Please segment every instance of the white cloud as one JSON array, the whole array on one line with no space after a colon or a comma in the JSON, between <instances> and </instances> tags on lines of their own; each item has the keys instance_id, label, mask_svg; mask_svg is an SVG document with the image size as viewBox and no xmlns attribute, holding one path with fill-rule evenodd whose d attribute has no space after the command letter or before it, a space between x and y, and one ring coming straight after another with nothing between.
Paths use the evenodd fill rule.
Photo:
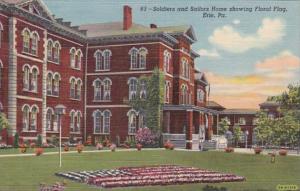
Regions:
<instances>
[{"instance_id":1,"label":"white cloud","mask_svg":"<svg viewBox=\"0 0 300 191\"><path fill-rule=\"evenodd\" d=\"M226 25L222 27L216 28L213 33L209 38L209 42L215 45L220 48L233 53L242 53L254 48L258 48L262 49L271 45L276 42L280 41L285 34L285 25L283 21L277 18L273 19L268 18L264 18L261 25L254 34L243 34L238 31L231 26L230 25Z\"/></svg>"},{"instance_id":2,"label":"white cloud","mask_svg":"<svg viewBox=\"0 0 300 191\"><path fill-rule=\"evenodd\" d=\"M234 21L233 19L233 24L237 25L240 24L240 20L236 19Z\"/></svg>"},{"instance_id":3,"label":"white cloud","mask_svg":"<svg viewBox=\"0 0 300 191\"><path fill-rule=\"evenodd\" d=\"M199 56L214 58L219 58L220 56L217 50L215 49L212 50L200 49L198 53L201 55Z\"/></svg>"}]
</instances>

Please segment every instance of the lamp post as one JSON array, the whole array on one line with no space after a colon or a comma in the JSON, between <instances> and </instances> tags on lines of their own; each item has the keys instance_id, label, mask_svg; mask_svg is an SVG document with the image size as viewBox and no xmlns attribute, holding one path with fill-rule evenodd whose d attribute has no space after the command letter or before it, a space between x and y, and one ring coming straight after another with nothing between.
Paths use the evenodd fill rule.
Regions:
<instances>
[{"instance_id":1,"label":"lamp post","mask_svg":"<svg viewBox=\"0 0 300 191\"><path fill-rule=\"evenodd\" d=\"M63 105L57 105L55 108L55 113L57 114L58 118L59 135L59 167L63 166L62 165L62 154L61 149L62 143L61 138L62 140L62 135L61 120L61 115L65 114L65 109L67 108Z\"/></svg>"},{"instance_id":2,"label":"lamp post","mask_svg":"<svg viewBox=\"0 0 300 191\"><path fill-rule=\"evenodd\" d=\"M245 147L247 150L248 144L248 137L249 131L247 130L246 129L245 134L246 143Z\"/></svg>"}]
</instances>

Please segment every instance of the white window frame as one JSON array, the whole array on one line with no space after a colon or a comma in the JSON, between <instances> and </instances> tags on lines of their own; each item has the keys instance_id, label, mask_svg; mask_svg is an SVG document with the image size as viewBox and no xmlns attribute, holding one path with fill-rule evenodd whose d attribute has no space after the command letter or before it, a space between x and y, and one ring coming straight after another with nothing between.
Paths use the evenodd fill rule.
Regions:
<instances>
[{"instance_id":1,"label":"white window frame","mask_svg":"<svg viewBox=\"0 0 300 191\"><path fill-rule=\"evenodd\" d=\"M137 130L137 124L138 126L137 122L138 112L133 109L132 109L127 112L128 120L128 134L131 135L135 135Z\"/></svg>"},{"instance_id":2,"label":"white window frame","mask_svg":"<svg viewBox=\"0 0 300 191\"><path fill-rule=\"evenodd\" d=\"M138 81L137 78L133 77L131 77L130 79L129 77L127 84L128 82L129 90L129 100L132 100L136 98L137 94L138 85Z\"/></svg>"},{"instance_id":3,"label":"white window frame","mask_svg":"<svg viewBox=\"0 0 300 191\"><path fill-rule=\"evenodd\" d=\"M93 81L94 93L94 101L101 101L102 99L101 91L102 87L102 81L98 78Z\"/></svg>"},{"instance_id":4,"label":"white window frame","mask_svg":"<svg viewBox=\"0 0 300 191\"><path fill-rule=\"evenodd\" d=\"M111 120L111 117L112 115L110 110L104 110L102 114L103 124L103 132L101 133L105 134L109 134L110 133L110 129L111 123L110 124Z\"/></svg>"},{"instance_id":5,"label":"white window frame","mask_svg":"<svg viewBox=\"0 0 300 191\"><path fill-rule=\"evenodd\" d=\"M111 99L111 89L112 83L111 79L107 78L106 77L103 81L103 95L102 100L106 101L110 101Z\"/></svg>"},{"instance_id":6,"label":"white window frame","mask_svg":"<svg viewBox=\"0 0 300 191\"><path fill-rule=\"evenodd\" d=\"M102 54L103 58L103 69L106 70L110 70L111 60L112 52L109 50L107 49L103 51L103 56Z\"/></svg>"},{"instance_id":7,"label":"white window frame","mask_svg":"<svg viewBox=\"0 0 300 191\"><path fill-rule=\"evenodd\" d=\"M103 134L100 132L103 132L103 127L101 122L102 120L102 112L99 110L95 110L93 113L94 124L93 129L94 134ZM97 121L98 120L100 121Z\"/></svg>"},{"instance_id":8,"label":"white window frame","mask_svg":"<svg viewBox=\"0 0 300 191\"><path fill-rule=\"evenodd\" d=\"M28 53L30 53L30 38L31 40L30 35L30 30L28 28L24 28L22 32L23 40L23 52Z\"/></svg>"},{"instance_id":9,"label":"white window frame","mask_svg":"<svg viewBox=\"0 0 300 191\"><path fill-rule=\"evenodd\" d=\"M167 80L165 82L165 103L169 103L170 101L170 94L171 82Z\"/></svg>"},{"instance_id":10,"label":"white window frame","mask_svg":"<svg viewBox=\"0 0 300 191\"><path fill-rule=\"evenodd\" d=\"M165 50L164 53L164 72L170 72L170 68L171 54L168 50Z\"/></svg>"},{"instance_id":11,"label":"white window frame","mask_svg":"<svg viewBox=\"0 0 300 191\"><path fill-rule=\"evenodd\" d=\"M100 50L96 50L98 51L95 51L94 55L95 61L95 71L100 71L104 70L102 52Z\"/></svg>"},{"instance_id":12,"label":"white window frame","mask_svg":"<svg viewBox=\"0 0 300 191\"><path fill-rule=\"evenodd\" d=\"M39 36L37 32L35 31L34 30L31 34L31 54L36 55L38 55L38 50Z\"/></svg>"}]
</instances>

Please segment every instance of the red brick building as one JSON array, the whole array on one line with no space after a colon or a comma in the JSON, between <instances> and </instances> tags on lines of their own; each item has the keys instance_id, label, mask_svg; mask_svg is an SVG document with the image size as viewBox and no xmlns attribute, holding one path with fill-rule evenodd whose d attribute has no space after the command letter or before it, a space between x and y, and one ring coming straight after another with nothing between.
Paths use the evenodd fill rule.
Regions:
<instances>
[{"instance_id":1,"label":"red brick building","mask_svg":"<svg viewBox=\"0 0 300 191\"><path fill-rule=\"evenodd\" d=\"M165 73L165 101L163 117L164 133L177 134L186 134L187 148L191 147L193 134L205 133L208 139L212 132L212 116L216 111L206 108L206 87L208 83L203 72L196 71L194 61L199 55L192 50L191 46L197 39L191 26L181 26L159 27L154 24L147 26L136 24L132 21L132 11L130 7L124 5L124 20L120 22L72 26L70 22L65 22L60 18L55 18L41 0L5 0L0 2L0 95L1 110L7 115L11 128L10 137L18 132L22 140L35 139L40 133L44 141L53 135L58 135L59 125L59 119L55 107L63 104L66 108L65 114L61 116L62 137L67 140L71 135L78 139L85 139L88 135L95 139L108 135L113 142L118 135L122 141L129 135L134 135L137 129L144 127L145 117L143 113L132 109L124 100L128 100L147 95L144 82L138 82L140 75L150 75L156 67Z\"/></svg>"}]
</instances>

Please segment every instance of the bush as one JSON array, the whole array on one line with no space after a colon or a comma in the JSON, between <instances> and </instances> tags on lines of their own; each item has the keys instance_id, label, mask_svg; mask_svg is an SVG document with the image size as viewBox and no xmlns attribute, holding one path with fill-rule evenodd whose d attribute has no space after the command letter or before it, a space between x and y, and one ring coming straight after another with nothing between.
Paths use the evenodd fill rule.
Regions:
<instances>
[{"instance_id":1,"label":"bush","mask_svg":"<svg viewBox=\"0 0 300 191\"><path fill-rule=\"evenodd\" d=\"M102 150L103 149L103 145L101 143L97 143L96 146L97 151L98 150Z\"/></svg>"},{"instance_id":2,"label":"bush","mask_svg":"<svg viewBox=\"0 0 300 191\"><path fill-rule=\"evenodd\" d=\"M282 156L286 156L287 154L287 150L283 149L280 149L279 151L279 155Z\"/></svg>"},{"instance_id":3,"label":"bush","mask_svg":"<svg viewBox=\"0 0 300 191\"><path fill-rule=\"evenodd\" d=\"M17 132L14 136L14 142L13 146L16 148L20 147L19 146L19 135Z\"/></svg>"},{"instance_id":4,"label":"bush","mask_svg":"<svg viewBox=\"0 0 300 191\"><path fill-rule=\"evenodd\" d=\"M42 145L42 136L39 134L37 137L37 142L36 146L39 147L43 146Z\"/></svg>"},{"instance_id":5,"label":"bush","mask_svg":"<svg viewBox=\"0 0 300 191\"><path fill-rule=\"evenodd\" d=\"M149 128L140 128L137 132L135 136L136 143L143 145L143 147L158 147L158 136L152 132Z\"/></svg>"},{"instance_id":6,"label":"bush","mask_svg":"<svg viewBox=\"0 0 300 191\"><path fill-rule=\"evenodd\" d=\"M36 148L35 151L36 156L39 156L43 154L44 150L43 148Z\"/></svg>"},{"instance_id":7,"label":"bush","mask_svg":"<svg viewBox=\"0 0 300 191\"><path fill-rule=\"evenodd\" d=\"M258 147L254 148L255 155L256 154L260 154L262 152L262 148Z\"/></svg>"},{"instance_id":8,"label":"bush","mask_svg":"<svg viewBox=\"0 0 300 191\"><path fill-rule=\"evenodd\" d=\"M128 136L127 135L126 140L124 144L125 148L130 148L130 147L134 148L136 145L136 141L134 136Z\"/></svg>"},{"instance_id":9,"label":"bush","mask_svg":"<svg viewBox=\"0 0 300 191\"><path fill-rule=\"evenodd\" d=\"M82 144L78 144L76 147L78 153L81 153L83 150L84 146Z\"/></svg>"},{"instance_id":10,"label":"bush","mask_svg":"<svg viewBox=\"0 0 300 191\"><path fill-rule=\"evenodd\" d=\"M111 144L110 147L109 147L112 152L115 152L116 148L116 145L115 144Z\"/></svg>"},{"instance_id":11,"label":"bush","mask_svg":"<svg viewBox=\"0 0 300 191\"><path fill-rule=\"evenodd\" d=\"M234 148L230 147L226 147L228 148L225 148L225 152L228 153L234 152Z\"/></svg>"}]
</instances>

